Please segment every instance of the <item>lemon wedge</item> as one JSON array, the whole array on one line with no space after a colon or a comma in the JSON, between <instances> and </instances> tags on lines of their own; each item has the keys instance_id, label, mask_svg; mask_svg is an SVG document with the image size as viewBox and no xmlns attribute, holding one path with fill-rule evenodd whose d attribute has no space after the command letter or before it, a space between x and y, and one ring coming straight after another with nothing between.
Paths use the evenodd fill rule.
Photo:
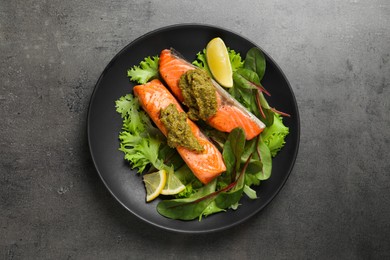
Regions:
<instances>
[{"instance_id":1,"label":"lemon wedge","mask_svg":"<svg viewBox=\"0 0 390 260\"><path fill-rule=\"evenodd\" d=\"M207 44L206 49L206 55L207 63L212 74L214 78L218 83L224 87L229 88L233 86L232 68L229 57L227 48L225 44L221 38L218 37L213 39Z\"/></svg>"},{"instance_id":2,"label":"lemon wedge","mask_svg":"<svg viewBox=\"0 0 390 260\"><path fill-rule=\"evenodd\" d=\"M153 200L159 196L164 188L166 184L167 178L167 174L165 170L160 170L160 171L147 174L146 173L143 177L143 181L145 185L146 193L146 201L149 202Z\"/></svg>"},{"instance_id":3,"label":"lemon wedge","mask_svg":"<svg viewBox=\"0 0 390 260\"><path fill-rule=\"evenodd\" d=\"M185 189L185 185L183 185L181 181L177 178L173 171L168 171L167 174L167 180L165 186L161 192L161 194L166 195L171 195L176 194L184 190Z\"/></svg>"}]
</instances>

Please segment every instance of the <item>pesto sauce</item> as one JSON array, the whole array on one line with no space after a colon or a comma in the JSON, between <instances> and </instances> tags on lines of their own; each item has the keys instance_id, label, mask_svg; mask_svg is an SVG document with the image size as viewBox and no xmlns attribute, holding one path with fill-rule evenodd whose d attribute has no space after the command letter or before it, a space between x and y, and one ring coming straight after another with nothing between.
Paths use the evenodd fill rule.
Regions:
<instances>
[{"instance_id":1,"label":"pesto sauce","mask_svg":"<svg viewBox=\"0 0 390 260\"><path fill-rule=\"evenodd\" d=\"M187 114L190 119L195 120L201 119L205 121L212 116L217 112L217 99L216 92L211 79L207 73L201 69L196 69L194 70L190 70L182 75L179 81L179 87L181 91L184 98L184 103L189 109Z\"/></svg>"},{"instance_id":2,"label":"pesto sauce","mask_svg":"<svg viewBox=\"0 0 390 260\"><path fill-rule=\"evenodd\" d=\"M205 149L203 147L196 138L192 132L190 127L187 122L187 115L183 112L179 112L174 104L170 104L165 108L161 110L160 115L160 120L168 130L167 139L168 145L173 148L178 146L182 146L188 149L193 150L197 152L201 152Z\"/></svg>"}]
</instances>

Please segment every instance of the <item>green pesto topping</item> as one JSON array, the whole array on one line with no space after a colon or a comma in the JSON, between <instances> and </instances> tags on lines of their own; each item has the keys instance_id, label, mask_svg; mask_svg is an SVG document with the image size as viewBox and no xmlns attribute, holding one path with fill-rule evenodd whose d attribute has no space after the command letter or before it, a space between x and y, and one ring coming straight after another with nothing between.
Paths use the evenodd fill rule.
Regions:
<instances>
[{"instance_id":1,"label":"green pesto topping","mask_svg":"<svg viewBox=\"0 0 390 260\"><path fill-rule=\"evenodd\" d=\"M179 86L182 92L184 99L184 104L189 108L188 115L190 119L195 120L201 119L205 121L212 116L217 112L217 99L216 92L210 77L204 70L200 69L196 69L194 70L190 70L183 74L180 79Z\"/></svg>"},{"instance_id":2,"label":"green pesto topping","mask_svg":"<svg viewBox=\"0 0 390 260\"><path fill-rule=\"evenodd\" d=\"M161 110L160 115L160 119L168 131L167 137L168 145L173 148L178 146L182 146L188 149L193 150L197 152L202 152L204 149L192 132L190 127L187 121L187 115L183 112L179 112L174 104L171 104L165 108Z\"/></svg>"}]
</instances>

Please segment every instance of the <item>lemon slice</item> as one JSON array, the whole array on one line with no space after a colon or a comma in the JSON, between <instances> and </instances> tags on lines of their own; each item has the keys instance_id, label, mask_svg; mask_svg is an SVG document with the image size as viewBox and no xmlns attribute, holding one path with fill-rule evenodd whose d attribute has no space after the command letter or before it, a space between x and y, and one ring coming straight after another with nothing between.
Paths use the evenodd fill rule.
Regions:
<instances>
[{"instance_id":1,"label":"lemon slice","mask_svg":"<svg viewBox=\"0 0 390 260\"><path fill-rule=\"evenodd\" d=\"M232 69L227 49L224 42L221 38L218 37L213 39L207 44L206 49L206 55L207 63L212 74L215 80L224 87L231 88L233 85Z\"/></svg>"},{"instance_id":2,"label":"lemon slice","mask_svg":"<svg viewBox=\"0 0 390 260\"><path fill-rule=\"evenodd\" d=\"M182 184L182 183L176 176L173 172L174 171L168 171L167 174L167 180L165 186L161 192L161 194L166 195L171 195L176 194L184 190L185 189L185 185Z\"/></svg>"},{"instance_id":3,"label":"lemon slice","mask_svg":"<svg viewBox=\"0 0 390 260\"><path fill-rule=\"evenodd\" d=\"M149 202L157 198L163 189L166 183L167 179L167 174L165 170L160 170L160 171L147 174L143 175L143 180L145 185L146 193L146 201Z\"/></svg>"}]
</instances>

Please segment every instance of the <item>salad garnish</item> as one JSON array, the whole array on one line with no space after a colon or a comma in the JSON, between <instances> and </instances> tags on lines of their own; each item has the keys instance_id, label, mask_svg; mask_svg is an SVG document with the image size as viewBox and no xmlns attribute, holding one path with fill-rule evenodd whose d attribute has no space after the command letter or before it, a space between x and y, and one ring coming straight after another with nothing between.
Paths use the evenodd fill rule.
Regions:
<instances>
[{"instance_id":1,"label":"salad garnish","mask_svg":"<svg viewBox=\"0 0 390 260\"><path fill-rule=\"evenodd\" d=\"M199 181L191 171L175 149L168 145L167 139L153 123L146 112L142 108L137 97L130 93L116 100L116 111L121 115L123 122L122 129L119 134L120 145L119 150L124 153L124 159L128 161L131 168L136 170L140 175L163 170L167 173L167 186L170 181L181 188L176 189L171 187L175 194L161 195L156 209L160 214L168 218L184 220L201 219L206 216L231 209L235 210L239 207L242 196L246 196L251 199L259 198L254 187L271 177L272 169L272 158L276 156L285 144L289 129L283 122L283 116L291 116L270 106L265 96L272 95L261 83L266 71L266 58L260 49L254 47L248 51L243 59L239 53L229 48L227 50L232 70L233 86L226 89L230 95L264 123L266 127L260 134L253 138L248 140L243 129L238 127L234 129L229 133L214 129L200 118L196 123L202 131L220 150L227 170L206 184ZM129 69L127 74L131 81L138 84L145 84L154 79L162 79L159 73L159 55L147 57L137 65ZM197 53L193 65L205 71L212 77L206 56L206 48Z\"/></svg>"}]
</instances>

